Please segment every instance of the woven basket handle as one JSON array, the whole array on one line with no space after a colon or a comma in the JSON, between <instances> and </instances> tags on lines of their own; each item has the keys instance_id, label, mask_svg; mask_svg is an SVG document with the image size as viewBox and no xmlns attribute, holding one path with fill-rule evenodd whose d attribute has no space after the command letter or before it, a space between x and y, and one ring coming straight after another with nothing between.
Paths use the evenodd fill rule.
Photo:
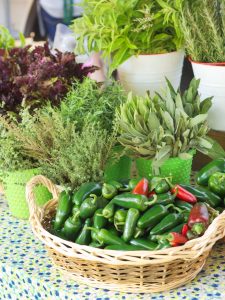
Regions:
<instances>
[{"instance_id":1,"label":"woven basket handle","mask_svg":"<svg viewBox=\"0 0 225 300\"><path fill-rule=\"evenodd\" d=\"M35 199L34 190L35 187L40 184L46 187L53 196L54 199L57 199L60 191L59 190L56 185L52 183L52 181L47 178L46 177L41 175L38 175L34 177L27 183L26 188L26 200L27 200L30 213L30 217L31 217L37 213L40 209L36 203Z\"/></svg>"}]
</instances>

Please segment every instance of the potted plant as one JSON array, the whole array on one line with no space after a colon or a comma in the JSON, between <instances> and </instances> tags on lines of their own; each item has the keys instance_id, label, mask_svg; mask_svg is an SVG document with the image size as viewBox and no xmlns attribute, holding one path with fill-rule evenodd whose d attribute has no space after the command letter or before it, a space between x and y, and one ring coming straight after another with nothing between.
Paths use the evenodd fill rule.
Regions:
<instances>
[{"instance_id":1,"label":"potted plant","mask_svg":"<svg viewBox=\"0 0 225 300\"><path fill-rule=\"evenodd\" d=\"M152 174L166 176L172 176L172 180L177 183L189 183L192 164L192 157L196 150L202 151L206 154L212 147L212 142L208 140L206 136L209 129L206 120L209 108L211 107L211 99L208 98L201 102L197 92L199 82L193 79L188 90L185 91L183 95L173 89L172 85L168 81L168 89L163 96L158 94L151 98L147 94L145 98L129 95L126 103L121 106L117 113L116 121L119 125L119 135L118 140L130 154L137 156L137 165L139 176L149 178Z\"/></svg>"},{"instance_id":2,"label":"potted plant","mask_svg":"<svg viewBox=\"0 0 225 300\"><path fill-rule=\"evenodd\" d=\"M72 27L77 37L76 50L77 53L85 53L85 40L87 44L88 51L102 52L102 56L109 59L111 56L111 63L109 67L109 74L117 68L119 80L128 91L132 90L135 94L144 95L146 90L159 91L166 86L165 77L167 77L175 88L179 87L181 76L183 63L184 53L182 49L183 45L183 37L179 22L179 17L182 1L162 0L151 1L143 0L122 1L118 0L104 0L100 2L97 0L92 1L84 0L81 5L83 9L84 13L83 17L75 20Z\"/></svg>"},{"instance_id":3,"label":"potted plant","mask_svg":"<svg viewBox=\"0 0 225 300\"><path fill-rule=\"evenodd\" d=\"M1 176L5 195L8 202L9 208L13 216L24 219L28 219L29 215L29 211L25 195L25 187L27 182L35 175L40 174L40 170L36 161L25 156L25 154L21 152L20 146L16 140L11 133L5 128L3 123L0 130L0 140L1 144L0 151L0 164ZM41 205L48 201L51 197L51 195L48 191L46 187L38 186L35 190L35 195L37 203ZM3 121L3 118L0 119Z\"/></svg>"},{"instance_id":4,"label":"potted plant","mask_svg":"<svg viewBox=\"0 0 225 300\"><path fill-rule=\"evenodd\" d=\"M183 7L181 17L181 25L183 30L186 50L192 65L195 77L201 79L199 91L202 97L207 97L214 96L212 108L209 113L209 126L215 130L225 130L225 121L224 117L225 111L224 101L225 93L225 46L224 42L225 26L224 17L225 19L225 4L224 0L220 1L216 0L208 0L204 1L198 0L196 1L185 1Z\"/></svg>"},{"instance_id":5,"label":"potted plant","mask_svg":"<svg viewBox=\"0 0 225 300\"><path fill-rule=\"evenodd\" d=\"M125 101L125 95L118 83L114 83L101 90L97 83L88 78L82 83L74 82L73 86L58 108L51 105L36 110L35 114L31 114L27 109L21 110L20 116L20 120L6 120L0 117L0 122L4 125L18 143L21 153L30 159L37 162L41 169L42 174L53 180L57 184L64 186L68 186L74 189L79 187L82 183L90 181L102 181L104 176L107 180L112 179L117 179L118 175L126 178L130 176L131 160L127 158L126 168L122 171L120 170L121 162L124 167L124 158L120 161L114 160L112 156L115 151L116 133L113 128L113 123L114 112L117 106Z\"/></svg>"}]
</instances>

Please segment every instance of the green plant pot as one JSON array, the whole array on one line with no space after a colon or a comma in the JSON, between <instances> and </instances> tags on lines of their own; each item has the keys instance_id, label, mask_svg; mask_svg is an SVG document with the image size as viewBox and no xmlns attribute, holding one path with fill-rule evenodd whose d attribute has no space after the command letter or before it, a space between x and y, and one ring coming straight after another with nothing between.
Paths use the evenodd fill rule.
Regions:
<instances>
[{"instance_id":1,"label":"green plant pot","mask_svg":"<svg viewBox=\"0 0 225 300\"><path fill-rule=\"evenodd\" d=\"M191 178L192 164L194 152L191 152L192 156L190 159L185 159L185 160L178 157L172 158L170 158L164 162L164 163L160 168L160 176L165 177L173 176L172 177L172 182L174 183L185 184L189 184ZM152 161L141 158L140 158L136 160L136 165L139 177L144 177L148 179L152 176Z\"/></svg>"},{"instance_id":2,"label":"green plant pot","mask_svg":"<svg viewBox=\"0 0 225 300\"><path fill-rule=\"evenodd\" d=\"M130 178L131 174L132 159L127 156L122 156L119 160L115 160L113 157L107 162L104 173L104 179L105 181L114 180L125 179ZM122 149L122 147L120 146L116 146L113 151L113 155L119 153Z\"/></svg>"},{"instance_id":3,"label":"green plant pot","mask_svg":"<svg viewBox=\"0 0 225 300\"><path fill-rule=\"evenodd\" d=\"M40 174L40 169L30 169L28 170L18 171L12 172L8 172L7 176L4 179L4 190L7 201L8 201L9 209L13 216L22 219L29 219L29 211L26 199L25 192L26 185L29 180L34 176ZM46 187L40 185L40 186L35 187L34 192L37 204L41 206L52 198L51 194Z\"/></svg>"}]
</instances>

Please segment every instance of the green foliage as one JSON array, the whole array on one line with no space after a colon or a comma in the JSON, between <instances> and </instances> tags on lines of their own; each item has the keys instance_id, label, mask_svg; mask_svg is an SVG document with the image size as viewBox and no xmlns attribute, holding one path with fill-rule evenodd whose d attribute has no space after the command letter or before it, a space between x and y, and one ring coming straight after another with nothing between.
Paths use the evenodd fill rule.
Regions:
<instances>
[{"instance_id":1,"label":"green foliage","mask_svg":"<svg viewBox=\"0 0 225 300\"><path fill-rule=\"evenodd\" d=\"M225 34L225 0L196 0L194 1L185 1L182 11L181 19L181 23L184 35L184 39L186 44L186 48L188 55L195 61L216 63L215 62L225 62L225 42L224 38Z\"/></svg>"},{"instance_id":2,"label":"green foliage","mask_svg":"<svg viewBox=\"0 0 225 300\"><path fill-rule=\"evenodd\" d=\"M158 0L154 1L144 0L131 0L127 1L119 0L83 0L81 4L84 11L83 17L75 20L72 26L75 33L78 37L76 49L76 53L84 53L87 51L102 51L104 57L110 58L112 53L112 62L110 66L110 72L117 68L120 64L133 55L141 53L147 54L162 53L174 51L181 48L183 44L183 37L179 22L179 16L183 0ZM87 49L85 49L85 41L87 41Z\"/></svg>"},{"instance_id":3,"label":"green foliage","mask_svg":"<svg viewBox=\"0 0 225 300\"><path fill-rule=\"evenodd\" d=\"M0 25L0 49L4 49L7 50L12 48L15 47L15 40L11 34L10 33L8 29L3 26ZM21 32L19 35L20 42L22 48L25 44L25 38Z\"/></svg>"},{"instance_id":4,"label":"green foliage","mask_svg":"<svg viewBox=\"0 0 225 300\"><path fill-rule=\"evenodd\" d=\"M0 25L0 48L2 49L6 49L6 50L10 48L13 48L15 45L15 41L11 34L10 33L8 29L3 26Z\"/></svg>"},{"instance_id":5,"label":"green foliage","mask_svg":"<svg viewBox=\"0 0 225 300\"><path fill-rule=\"evenodd\" d=\"M22 111L20 123L16 120L7 120L1 117L0 122L7 132L7 135L13 137L13 143L18 145L18 150L22 157L26 157L30 161L36 161L40 167L44 175L51 179L56 183L73 188L77 188L83 183L89 181L101 181L103 178L103 173L105 165L111 154L112 147L114 146L115 138L114 134L110 134L97 123L91 122L84 123L83 127L78 130L76 128L75 122L68 122L62 114L60 109L49 106L37 111L35 115L30 115L27 110Z\"/></svg>"},{"instance_id":6,"label":"green foliage","mask_svg":"<svg viewBox=\"0 0 225 300\"><path fill-rule=\"evenodd\" d=\"M89 78L86 78L83 83L75 82L74 84L65 98L61 103L61 108L60 108L63 118L69 122L75 122L76 126L76 129L80 129L87 121L92 122L99 122L102 128L106 129L108 132L112 132L112 123L114 116L116 107L125 101L126 97L124 92L121 87L117 82L113 82L113 83L104 87L104 86L99 87L99 84Z\"/></svg>"},{"instance_id":7,"label":"green foliage","mask_svg":"<svg viewBox=\"0 0 225 300\"><path fill-rule=\"evenodd\" d=\"M167 81L168 85L168 89L163 96L158 94L152 98L146 95L145 98L129 95L127 102L118 109L116 118L118 123L120 136L118 138L119 142L130 152L139 157L143 157L149 159L153 159L153 165L156 171L162 165L165 160L171 157L191 157L188 153L190 150L195 149L206 152L212 148L212 143L206 137L207 133L209 129L206 120L208 111L212 105L210 97L201 102L197 91L199 84L199 80L193 79L187 91L182 95L174 90L169 81Z\"/></svg>"},{"instance_id":8,"label":"green foliage","mask_svg":"<svg viewBox=\"0 0 225 300\"><path fill-rule=\"evenodd\" d=\"M7 124L7 121L2 117L0 121L0 145L1 143L0 152L0 169L1 175L3 175L7 172L26 169L33 168L37 166L37 164L34 160L27 157L26 156L21 149L21 143L20 143L16 140L11 132L7 130L5 124Z\"/></svg>"}]
</instances>

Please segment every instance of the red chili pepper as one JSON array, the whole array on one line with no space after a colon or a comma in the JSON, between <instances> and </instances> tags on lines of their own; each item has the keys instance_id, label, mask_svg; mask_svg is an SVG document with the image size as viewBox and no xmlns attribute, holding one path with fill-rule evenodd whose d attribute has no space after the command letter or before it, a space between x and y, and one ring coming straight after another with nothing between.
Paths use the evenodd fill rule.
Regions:
<instances>
[{"instance_id":1,"label":"red chili pepper","mask_svg":"<svg viewBox=\"0 0 225 300\"><path fill-rule=\"evenodd\" d=\"M148 198L150 198L156 194L155 191L150 191L148 195Z\"/></svg>"},{"instance_id":2,"label":"red chili pepper","mask_svg":"<svg viewBox=\"0 0 225 300\"><path fill-rule=\"evenodd\" d=\"M188 224L184 224L182 228L182 232L181 232L183 236L187 237L187 233L189 229Z\"/></svg>"},{"instance_id":3,"label":"red chili pepper","mask_svg":"<svg viewBox=\"0 0 225 300\"><path fill-rule=\"evenodd\" d=\"M170 242L170 245L173 247L180 246L180 244L174 242Z\"/></svg>"},{"instance_id":4,"label":"red chili pepper","mask_svg":"<svg viewBox=\"0 0 225 300\"><path fill-rule=\"evenodd\" d=\"M149 188L149 183L147 179L143 178L144 179L141 179L135 187L132 192L134 194L138 194L148 196Z\"/></svg>"},{"instance_id":5,"label":"red chili pepper","mask_svg":"<svg viewBox=\"0 0 225 300\"><path fill-rule=\"evenodd\" d=\"M174 194L176 194L176 197L179 199L189 203L194 204L198 201L197 200L196 196L191 193L182 187L178 185L176 185L171 189L171 193Z\"/></svg>"},{"instance_id":6,"label":"red chili pepper","mask_svg":"<svg viewBox=\"0 0 225 300\"><path fill-rule=\"evenodd\" d=\"M180 245L184 244L188 241L186 237L179 233L175 232L172 232L167 235L167 239L170 243L172 247L175 244Z\"/></svg>"},{"instance_id":7,"label":"red chili pepper","mask_svg":"<svg viewBox=\"0 0 225 300\"><path fill-rule=\"evenodd\" d=\"M204 233L209 224L209 214L207 206L203 203L196 203L191 210L190 213L188 221L188 225L192 232L198 234L196 235L200 235Z\"/></svg>"}]
</instances>

